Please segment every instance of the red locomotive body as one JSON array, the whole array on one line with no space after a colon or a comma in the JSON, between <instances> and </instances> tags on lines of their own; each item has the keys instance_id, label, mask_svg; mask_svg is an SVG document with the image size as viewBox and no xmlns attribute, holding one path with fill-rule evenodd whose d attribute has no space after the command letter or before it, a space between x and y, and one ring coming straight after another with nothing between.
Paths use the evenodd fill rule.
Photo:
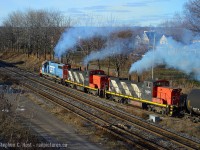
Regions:
<instances>
[{"instance_id":1,"label":"red locomotive body","mask_svg":"<svg viewBox=\"0 0 200 150\"><path fill-rule=\"evenodd\" d=\"M63 79L68 79L68 69L72 68L71 67L71 65L63 65L62 70L63 68Z\"/></svg>"},{"instance_id":2,"label":"red locomotive body","mask_svg":"<svg viewBox=\"0 0 200 150\"><path fill-rule=\"evenodd\" d=\"M182 89L173 88L169 87L169 81L163 80L157 80L159 81L155 81L154 84L153 90L152 101L160 104L174 105L178 105L180 100L181 90Z\"/></svg>"},{"instance_id":3,"label":"red locomotive body","mask_svg":"<svg viewBox=\"0 0 200 150\"><path fill-rule=\"evenodd\" d=\"M153 102L156 102L161 104L174 105L178 105L179 103L181 93L181 89L176 89L168 87L157 87L157 97L153 97Z\"/></svg>"},{"instance_id":4,"label":"red locomotive body","mask_svg":"<svg viewBox=\"0 0 200 150\"><path fill-rule=\"evenodd\" d=\"M101 89L107 89L108 87L109 82L108 81L108 76L106 75L93 75L93 83L90 83L90 87Z\"/></svg>"},{"instance_id":5,"label":"red locomotive body","mask_svg":"<svg viewBox=\"0 0 200 150\"><path fill-rule=\"evenodd\" d=\"M105 89L108 87L108 77L109 76L105 75L104 71L100 70L94 70L90 72L89 82L89 86L92 88Z\"/></svg>"}]
</instances>

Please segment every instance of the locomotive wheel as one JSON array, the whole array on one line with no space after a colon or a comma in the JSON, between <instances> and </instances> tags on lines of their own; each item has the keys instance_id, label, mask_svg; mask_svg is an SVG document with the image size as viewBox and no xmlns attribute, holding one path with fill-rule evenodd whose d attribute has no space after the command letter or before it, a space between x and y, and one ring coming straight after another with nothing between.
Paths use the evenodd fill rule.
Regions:
<instances>
[{"instance_id":1,"label":"locomotive wheel","mask_svg":"<svg viewBox=\"0 0 200 150\"><path fill-rule=\"evenodd\" d=\"M88 93L88 89L86 88L84 88L84 92L87 93Z\"/></svg>"},{"instance_id":2,"label":"locomotive wheel","mask_svg":"<svg viewBox=\"0 0 200 150\"><path fill-rule=\"evenodd\" d=\"M61 80L61 84L64 85L65 85L65 84L64 80Z\"/></svg>"},{"instance_id":3,"label":"locomotive wheel","mask_svg":"<svg viewBox=\"0 0 200 150\"><path fill-rule=\"evenodd\" d=\"M152 110L151 106L148 106L148 111L152 111Z\"/></svg>"},{"instance_id":4,"label":"locomotive wheel","mask_svg":"<svg viewBox=\"0 0 200 150\"><path fill-rule=\"evenodd\" d=\"M124 104L128 104L128 99L123 99L122 102Z\"/></svg>"},{"instance_id":5,"label":"locomotive wheel","mask_svg":"<svg viewBox=\"0 0 200 150\"><path fill-rule=\"evenodd\" d=\"M116 102L121 103L122 103L122 99L120 99Z\"/></svg>"},{"instance_id":6,"label":"locomotive wheel","mask_svg":"<svg viewBox=\"0 0 200 150\"><path fill-rule=\"evenodd\" d=\"M195 117L192 117L191 119L193 123L198 123L199 120Z\"/></svg>"},{"instance_id":7,"label":"locomotive wheel","mask_svg":"<svg viewBox=\"0 0 200 150\"><path fill-rule=\"evenodd\" d=\"M95 96L98 96L98 92L96 92L92 94Z\"/></svg>"},{"instance_id":8,"label":"locomotive wheel","mask_svg":"<svg viewBox=\"0 0 200 150\"><path fill-rule=\"evenodd\" d=\"M112 97L110 95L106 94L105 97L106 99L110 99Z\"/></svg>"},{"instance_id":9,"label":"locomotive wheel","mask_svg":"<svg viewBox=\"0 0 200 150\"><path fill-rule=\"evenodd\" d=\"M166 115L166 110L164 109L162 109L162 113L161 111L162 115Z\"/></svg>"}]
</instances>

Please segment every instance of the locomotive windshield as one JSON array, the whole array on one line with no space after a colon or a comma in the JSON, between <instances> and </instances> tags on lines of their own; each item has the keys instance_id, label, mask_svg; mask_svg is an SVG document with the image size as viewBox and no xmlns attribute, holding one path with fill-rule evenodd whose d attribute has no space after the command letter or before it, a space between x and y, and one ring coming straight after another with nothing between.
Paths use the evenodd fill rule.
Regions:
<instances>
[{"instance_id":1,"label":"locomotive windshield","mask_svg":"<svg viewBox=\"0 0 200 150\"><path fill-rule=\"evenodd\" d=\"M59 69L62 69L64 67L62 66L58 66Z\"/></svg>"},{"instance_id":2,"label":"locomotive windshield","mask_svg":"<svg viewBox=\"0 0 200 150\"><path fill-rule=\"evenodd\" d=\"M98 71L97 74L100 75L104 75L104 72L100 71Z\"/></svg>"},{"instance_id":3,"label":"locomotive windshield","mask_svg":"<svg viewBox=\"0 0 200 150\"><path fill-rule=\"evenodd\" d=\"M156 81L155 83L154 81L154 86L167 86L168 88L169 84L169 81Z\"/></svg>"}]
</instances>

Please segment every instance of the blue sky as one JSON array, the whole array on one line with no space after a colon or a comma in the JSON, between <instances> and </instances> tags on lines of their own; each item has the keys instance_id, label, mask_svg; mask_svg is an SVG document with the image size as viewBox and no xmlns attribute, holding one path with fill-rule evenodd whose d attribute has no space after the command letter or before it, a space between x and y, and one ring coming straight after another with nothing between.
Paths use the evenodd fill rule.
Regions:
<instances>
[{"instance_id":1,"label":"blue sky","mask_svg":"<svg viewBox=\"0 0 200 150\"><path fill-rule=\"evenodd\" d=\"M169 19L173 17L174 13L178 12L182 12L184 4L187 0L0 0L0 25L4 18L8 16L8 14L14 11L25 11L30 8L33 9L45 9L52 10L52 9L61 11L65 15L71 17L77 25L105 24L116 25L128 25L135 26L133 25L150 26L148 25L154 26L158 25L162 20Z\"/></svg>"}]
</instances>

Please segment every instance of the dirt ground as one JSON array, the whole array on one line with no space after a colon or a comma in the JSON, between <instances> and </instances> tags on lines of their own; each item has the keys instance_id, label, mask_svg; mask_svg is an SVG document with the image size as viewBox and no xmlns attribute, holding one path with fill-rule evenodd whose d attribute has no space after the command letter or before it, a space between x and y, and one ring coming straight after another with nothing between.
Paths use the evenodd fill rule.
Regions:
<instances>
[{"instance_id":1,"label":"dirt ground","mask_svg":"<svg viewBox=\"0 0 200 150\"><path fill-rule=\"evenodd\" d=\"M161 120L158 124L166 128L173 130L177 132L186 134L190 136L197 137L195 138L200 139L200 123L193 123L188 119L175 118L159 115L161 118ZM28 68L30 70L38 70L40 66L43 59L38 59L34 57L36 56L30 56L29 60L25 55L9 55L5 56L1 54L0 53L0 58L1 60L5 60L9 62L15 62L17 66L24 68ZM57 116L63 120L64 120L69 123L71 123L75 126L78 125L77 130L77 132L83 132L83 134L89 134L92 132L87 130L80 128L79 130L79 127L89 126L90 128L94 128L88 124L90 123L86 123L81 121L68 112L66 114L66 111L61 109L62 108L55 107L52 109L51 107L50 111ZM147 111L136 108L126 106L126 110L140 117L147 119L149 114L153 114L152 113ZM92 140L100 138L101 140L101 136L98 135L103 131L99 131L95 133L97 134L96 138L90 137L93 139ZM35 100L34 101L43 107L46 107L42 102ZM31 94L27 96L31 99ZM22 61L24 62L22 63L18 63ZM102 139L103 140L107 141L105 140L107 139ZM69 122L67 121L72 120ZM121 143L120 141L117 142ZM49 109L47 108L46 108L44 109ZM76 123L79 122L78 124Z\"/></svg>"},{"instance_id":2,"label":"dirt ground","mask_svg":"<svg viewBox=\"0 0 200 150\"><path fill-rule=\"evenodd\" d=\"M19 117L17 112L15 108L8 99L5 95L11 92L11 90L10 88L12 85L4 83L4 77L3 79L1 75L0 78L0 144L0 149L19 149L24 150L29 148L30 149L35 149L28 146L30 146L30 143L34 145L36 145L36 143L46 142L46 140L42 138L36 133L31 129L21 123L21 118ZM18 98L16 97L12 97L13 101L14 101ZM18 88L14 91L17 92ZM7 87L9 87L9 91L8 89ZM41 149L43 148L39 148L37 149Z\"/></svg>"},{"instance_id":3,"label":"dirt ground","mask_svg":"<svg viewBox=\"0 0 200 150\"><path fill-rule=\"evenodd\" d=\"M87 137L88 140L95 143L100 143L98 144L102 145L102 149L129 149L129 146L127 145L123 142L109 134L93 126L91 123L84 120L78 117L74 114L71 112L57 106L56 106L50 102L45 100L38 97L36 99L35 95L31 94L27 94L27 98L31 99L34 102L39 105L47 111L51 113L56 116L67 124L69 124L72 126L73 126L77 133L78 133Z\"/></svg>"},{"instance_id":4,"label":"dirt ground","mask_svg":"<svg viewBox=\"0 0 200 150\"><path fill-rule=\"evenodd\" d=\"M160 117L161 121L157 123L159 125L163 127L163 128L170 129L178 133L183 133L185 136L185 134L191 136L200 140L200 122L198 123L193 123L190 119L182 118L169 117L169 116L159 114L140 109L141 108L138 108L130 106L128 108L128 106L124 108L127 111L137 116L147 120L148 118L149 120L149 115L152 114Z\"/></svg>"},{"instance_id":5,"label":"dirt ground","mask_svg":"<svg viewBox=\"0 0 200 150\"><path fill-rule=\"evenodd\" d=\"M11 85L12 89L19 90L23 91L23 94L16 93L10 92L4 94L4 99L10 103L11 103L11 108L14 112L12 116L6 116L7 119L1 119L0 131L1 131L0 137L6 141L9 141L13 143L31 143L31 145L35 145L42 142L46 143L37 139L37 137L44 136L48 136L48 139L51 139L50 143L56 143L60 142L65 143L69 143L67 148L74 149L130 149L128 145L120 140L105 132L95 127L88 122L79 118L73 113L63 109L44 99L27 90L22 88L17 85ZM47 112L58 118L57 122L53 116L46 122L40 120L45 120L49 118ZM1 109L4 108L5 103L1 100L2 103L0 105ZM1 118L5 118L4 113L0 112ZM45 112L41 111L38 107L41 107ZM25 119L23 118L27 118L25 122L19 121ZM45 126L44 130L40 128ZM40 119L42 115L44 119ZM11 137L14 141L10 141ZM17 109L21 112L16 112ZM16 125L16 120L19 122ZM17 113L19 115L16 117L15 117ZM20 147L25 149L27 147ZM37 119L39 121L33 121ZM30 132L30 127L31 129L32 132ZM16 136L11 136L12 134ZM57 127L59 128L57 131ZM55 126L51 127L48 126Z\"/></svg>"}]
</instances>

